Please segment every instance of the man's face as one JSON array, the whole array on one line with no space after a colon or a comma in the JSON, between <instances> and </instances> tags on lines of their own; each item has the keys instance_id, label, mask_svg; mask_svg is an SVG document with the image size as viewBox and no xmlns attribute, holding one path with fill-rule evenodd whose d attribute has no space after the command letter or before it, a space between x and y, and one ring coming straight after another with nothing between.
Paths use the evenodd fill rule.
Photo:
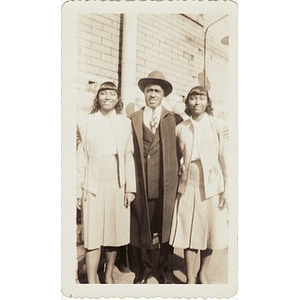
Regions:
<instances>
[{"instance_id":1,"label":"man's face","mask_svg":"<svg viewBox=\"0 0 300 300\"><path fill-rule=\"evenodd\" d=\"M146 105L151 108L154 109L160 105L164 96L164 91L161 87L161 86L153 84L150 84L146 86L144 92Z\"/></svg>"}]
</instances>

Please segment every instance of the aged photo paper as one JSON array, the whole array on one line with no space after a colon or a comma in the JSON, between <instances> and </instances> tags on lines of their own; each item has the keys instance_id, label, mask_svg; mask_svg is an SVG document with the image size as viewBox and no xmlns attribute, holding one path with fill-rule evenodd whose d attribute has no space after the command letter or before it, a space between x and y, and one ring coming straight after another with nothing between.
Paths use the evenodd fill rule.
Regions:
<instances>
[{"instance_id":1,"label":"aged photo paper","mask_svg":"<svg viewBox=\"0 0 300 300\"><path fill-rule=\"evenodd\" d=\"M237 105L237 4L232 1L223 1L67 1L62 6L62 232L61 239L62 293L65 297L84 298L120 297L143 298L157 297L164 298L229 298L234 296L238 289L237 277L238 261L237 233L238 229L237 135L238 125ZM130 240L117 249L117 255L112 274L114 284L108 281L104 274L108 258L102 253L99 261L98 272L100 284L89 284L86 259L87 245L84 235L83 218L89 218L83 212L87 206L78 203L76 199L85 199L78 196L78 163L77 159L79 150L86 138L80 124L91 112L96 97L99 91L117 92L123 104L120 114L124 116L124 124L132 124L133 136L132 149L136 171L142 166L137 158L138 137L136 131L144 131L144 146L147 128L142 125L136 129L133 116L146 106L153 105L147 100L146 88L150 82L161 86L164 93L162 100L162 116L165 108L171 116L179 116L181 123L177 127L187 123L190 117L186 112L186 104L189 99L188 94L194 86L201 86L208 93L213 109L213 115L219 124L225 124L219 138L227 142L226 185L227 196L223 211L226 215L226 224L221 230L226 245L220 249L213 249L207 269L207 282L187 284L187 261L185 247L174 246L172 254L171 281L161 283L157 276L147 276L144 284L139 284L134 264L138 264L140 257L134 239L142 230L139 224L144 222L140 216L137 223L130 223L136 215L129 212L139 199L140 190L134 188L141 180L137 174L128 176L128 166L125 162L125 182L133 181L135 200L126 206L126 218L121 217L116 220L124 227L131 225L131 235ZM177 193L177 180L180 172L167 171L163 178L164 191L170 187L172 179L176 179L176 184L168 214L170 223L167 239L171 244L171 231L172 215L175 219L175 197ZM166 172L166 160L177 153L176 146L164 155L162 172ZM209 171L208 184L222 173L216 166ZM111 140L106 137L105 150L119 153L119 143L116 150L111 149ZM121 184L122 159L118 153L117 170ZM200 265L200 250L195 263L197 272ZM162 237L154 235L151 248ZM120 131L126 132L120 124L115 135L116 140ZM90 215L95 215L95 208L90 206ZM175 125L169 135L175 137ZM161 218L165 222L167 218L165 210ZM162 141L163 129L157 129L159 133ZM178 171L184 172L182 161ZM160 152L164 153L165 146L163 142ZM99 136L93 133L93 143ZM223 185L218 191L218 195L223 193ZM110 82L109 86L102 86L106 82ZM114 223L111 219L104 224ZM204 218L212 216L208 212ZM93 188L89 194L94 196ZM105 246L118 247L110 244Z\"/></svg>"}]
</instances>

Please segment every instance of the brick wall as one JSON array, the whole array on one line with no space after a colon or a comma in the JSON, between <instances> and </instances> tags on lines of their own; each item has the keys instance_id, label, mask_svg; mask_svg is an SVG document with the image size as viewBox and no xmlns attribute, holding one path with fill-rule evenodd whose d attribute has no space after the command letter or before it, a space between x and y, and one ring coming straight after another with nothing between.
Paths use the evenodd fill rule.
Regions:
<instances>
[{"instance_id":1,"label":"brick wall","mask_svg":"<svg viewBox=\"0 0 300 300\"><path fill-rule=\"evenodd\" d=\"M78 97L77 101L79 113L84 112L84 113L89 112L99 83L108 80L118 83L120 71L121 47L121 19L122 19L120 14L86 14L82 15L78 15L77 30L78 34L77 43L77 93ZM96 84L89 84L89 81L96 82Z\"/></svg>"},{"instance_id":2,"label":"brick wall","mask_svg":"<svg viewBox=\"0 0 300 300\"><path fill-rule=\"evenodd\" d=\"M139 15L138 21L137 72L137 80L142 77L146 77L151 70L157 69L163 72L165 76L172 84L174 89L168 100L173 103L181 100L180 97L186 95L188 89L197 83L197 75L203 65L203 54L202 27L190 21L182 15L170 15Z\"/></svg>"},{"instance_id":3,"label":"brick wall","mask_svg":"<svg viewBox=\"0 0 300 300\"><path fill-rule=\"evenodd\" d=\"M192 15L170 14L139 14L138 19L136 65L136 82L141 78L146 76L152 71L157 69L163 72L165 76L172 84L174 89L171 95L166 99L164 104L169 108L181 113L184 108L182 100L192 86L198 85L198 75L203 71L204 33L206 26L221 16L215 15ZM116 14L85 14L78 16L78 46L77 73L78 105L79 111L88 111L97 85L88 85L88 80L100 83L107 79L117 82L120 80L121 64L122 32L122 15ZM207 72L211 85L211 95L217 116L227 119L228 115L227 109L228 105L227 87L228 83L228 46L222 44L221 40L226 34L228 27L225 19L209 29L207 43ZM136 86L136 96L137 108L143 104L143 95Z\"/></svg>"}]
</instances>

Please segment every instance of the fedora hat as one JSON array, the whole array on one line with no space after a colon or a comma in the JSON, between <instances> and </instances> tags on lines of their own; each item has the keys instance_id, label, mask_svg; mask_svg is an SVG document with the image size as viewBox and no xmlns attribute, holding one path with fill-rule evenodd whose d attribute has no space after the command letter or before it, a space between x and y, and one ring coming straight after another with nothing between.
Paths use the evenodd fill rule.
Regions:
<instances>
[{"instance_id":1,"label":"fedora hat","mask_svg":"<svg viewBox=\"0 0 300 300\"><path fill-rule=\"evenodd\" d=\"M173 88L170 82L167 81L164 76L160 71L152 71L148 76L148 77L140 79L138 82L138 85L141 91L144 92L146 86L150 84L153 84L161 86L164 91L164 95L165 97L169 95L172 92Z\"/></svg>"}]
</instances>

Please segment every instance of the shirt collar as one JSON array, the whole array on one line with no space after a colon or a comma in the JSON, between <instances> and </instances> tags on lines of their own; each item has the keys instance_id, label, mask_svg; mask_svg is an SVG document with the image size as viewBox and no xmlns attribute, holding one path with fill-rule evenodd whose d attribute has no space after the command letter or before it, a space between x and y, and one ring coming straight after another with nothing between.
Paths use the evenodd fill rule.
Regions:
<instances>
[{"instance_id":1,"label":"shirt collar","mask_svg":"<svg viewBox=\"0 0 300 300\"><path fill-rule=\"evenodd\" d=\"M160 106L157 106L154 110L159 121L161 115L162 107L162 105L158 105ZM153 109L147 106L145 106L144 113L151 116L153 111Z\"/></svg>"}]
</instances>

